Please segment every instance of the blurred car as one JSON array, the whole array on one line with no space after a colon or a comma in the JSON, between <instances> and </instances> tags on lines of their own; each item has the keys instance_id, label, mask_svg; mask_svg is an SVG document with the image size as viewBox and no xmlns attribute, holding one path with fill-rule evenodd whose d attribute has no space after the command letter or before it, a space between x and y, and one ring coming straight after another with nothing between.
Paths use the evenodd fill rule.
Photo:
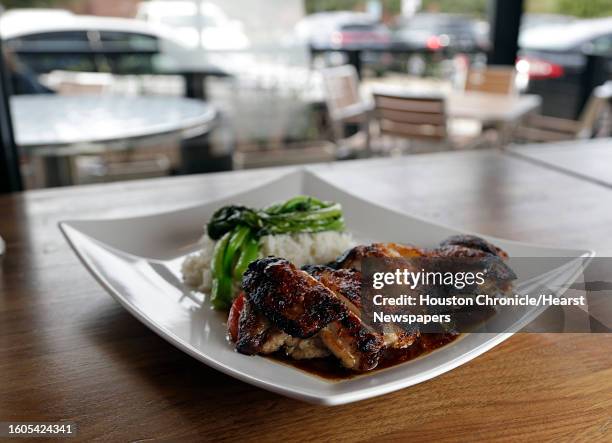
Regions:
<instances>
[{"instance_id":1,"label":"blurred car","mask_svg":"<svg viewBox=\"0 0 612 443\"><path fill-rule=\"evenodd\" d=\"M243 50L250 48L250 42L243 29L242 22L235 20L230 20L221 8L213 3L207 2L153 0L140 3L137 12L137 18L147 22L165 25L172 28L175 36L189 49L223 50Z\"/></svg>"},{"instance_id":2,"label":"blurred car","mask_svg":"<svg viewBox=\"0 0 612 443\"><path fill-rule=\"evenodd\" d=\"M576 21L577 19L574 17L565 15L557 14L535 13L525 13L521 18L521 32L534 27L546 25L553 25L568 24Z\"/></svg>"},{"instance_id":3,"label":"blurred car","mask_svg":"<svg viewBox=\"0 0 612 443\"><path fill-rule=\"evenodd\" d=\"M432 13L421 13L407 19L401 19L397 24L393 37L394 46L409 50L423 52L451 51L456 52L473 52L485 50L484 43L482 36L481 25L475 20L467 16L456 14Z\"/></svg>"},{"instance_id":4,"label":"blurred car","mask_svg":"<svg viewBox=\"0 0 612 443\"><path fill-rule=\"evenodd\" d=\"M529 76L528 92L541 95L543 99L542 112L548 115L576 119L582 99L582 84L588 55L600 56L607 71L607 79L612 78L612 18L579 20L567 23L536 26L526 29L519 37L520 50L517 65L518 71L527 72Z\"/></svg>"},{"instance_id":5,"label":"blurred car","mask_svg":"<svg viewBox=\"0 0 612 443\"><path fill-rule=\"evenodd\" d=\"M391 41L391 35L389 29L369 14L349 11L337 11L335 12L322 12L309 15L296 24L295 31L298 40L308 45L315 50L338 50L361 49L384 49L388 47Z\"/></svg>"},{"instance_id":6,"label":"blurred car","mask_svg":"<svg viewBox=\"0 0 612 443\"><path fill-rule=\"evenodd\" d=\"M68 11L49 9L15 9L6 12L0 16L0 35L9 51L16 55L20 62L36 73L46 73L57 70L96 72L107 72L117 74L151 73L154 68L154 58L160 54L160 41L167 41L166 47L179 47L169 34L138 20L76 15Z\"/></svg>"}]
</instances>

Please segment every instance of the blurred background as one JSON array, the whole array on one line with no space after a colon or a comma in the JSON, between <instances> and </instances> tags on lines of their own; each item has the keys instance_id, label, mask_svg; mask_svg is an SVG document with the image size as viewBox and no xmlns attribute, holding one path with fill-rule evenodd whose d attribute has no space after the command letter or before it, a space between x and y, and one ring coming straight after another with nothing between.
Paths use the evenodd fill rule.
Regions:
<instances>
[{"instance_id":1,"label":"blurred background","mask_svg":"<svg viewBox=\"0 0 612 443\"><path fill-rule=\"evenodd\" d=\"M511 143L540 142L609 136L612 65L612 4L611 0L268 0L256 2L244 0L1 0L0 33L2 52L1 124L5 190L28 189L194 173L394 155L410 155L441 150L502 148Z\"/></svg>"}]
</instances>

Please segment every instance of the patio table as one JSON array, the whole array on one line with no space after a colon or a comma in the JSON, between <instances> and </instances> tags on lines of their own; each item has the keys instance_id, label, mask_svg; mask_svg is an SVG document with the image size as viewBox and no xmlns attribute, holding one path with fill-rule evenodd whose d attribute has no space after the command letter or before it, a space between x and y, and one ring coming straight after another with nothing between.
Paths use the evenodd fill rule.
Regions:
<instances>
[{"instance_id":1,"label":"patio table","mask_svg":"<svg viewBox=\"0 0 612 443\"><path fill-rule=\"evenodd\" d=\"M541 104L541 98L537 95L528 94L524 95L506 95L472 91L467 91L463 92L451 92L447 97L447 109L450 116L454 118L466 118L478 120L484 123L511 123L515 122L527 114L536 110Z\"/></svg>"},{"instance_id":2,"label":"patio table","mask_svg":"<svg viewBox=\"0 0 612 443\"><path fill-rule=\"evenodd\" d=\"M517 334L475 360L431 380L385 396L333 408L315 406L279 396L235 380L200 363L154 334L109 297L78 261L56 227L59 220L86 217L121 217L169 210L229 196L287 172L287 168L233 172L35 191L0 197L0 231L7 242L7 252L0 263L0 413L1 420L76 421L80 440L134 441L155 438L171 441L217 440L236 441L379 441L554 440L609 440L612 381L612 334ZM541 244L595 249L601 255L612 254L612 190L595 184L494 150L485 150L335 163L310 167L313 171L361 196L404 212L470 231Z\"/></svg>"},{"instance_id":3,"label":"patio table","mask_svg":"<svg viewBox=\"0 0 612 443\"><path fill-rule=\"evenodd\" d=\"M46 166L49 186L73 184L72 159L77 155L96 153L112 150L124 150L139 144L160 143L166 140L178 141L204 134L213 128L217 113L214 107L202 101L178 97L159 96L135 97L108 95L80 95L70 96L48 95L12 96L11 103L16 143L27 155L44 157Z\"/></svg>"},{"instance_id":4,"label":"patio table","mask_svg":"<svg viewBox=\"0 0 612 443\"><path fill-rule=\"evenodd\" d=\"M446 113L450 119L467 119L479 121L483 126L494 127L499 131L500 135L498 144L503 146L509 139L511 129L516 124L526 115L537 110L541 105L541 97L532 94L514 95L497 94L474 91L447 91L443 89L436 92L429 91L425 92L415 90L399 85L382 84L378 86L374 83L371 87L373 91L384 93L389 95L414 97L419 95L428 96L438 95L444 97L446 102Z\"/></svg>"},{"instance_id":5,"label":"patio table","mask_svg":"<svg viewBox=\"0 0 612 443\"><path fill-rule=\"evenodd\" d=\"M600 139L540 144L518 145L509 147L508 152L535 163L567 173L612 188L612 138L602 138Z\"/></svg>"}]
</instances>

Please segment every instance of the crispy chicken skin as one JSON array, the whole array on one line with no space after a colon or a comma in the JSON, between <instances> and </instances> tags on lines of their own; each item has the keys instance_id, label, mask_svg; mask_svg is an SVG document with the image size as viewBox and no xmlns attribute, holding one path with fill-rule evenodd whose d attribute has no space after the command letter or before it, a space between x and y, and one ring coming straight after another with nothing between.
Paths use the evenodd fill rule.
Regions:
<instances>
[{"instance_id":1,"label":"crispy chicken skin","mask_svg":"<svg viewBox=\"0 0 612 443\"><path fill-rule=\"evenodd\" d=\"M248 355L263 354L268 354L276 352L282 349L290 356L296 359L320 358L329 355L329 351L319 338L315 337L308 339L301 339L293 337L272 325L263 315L256 312L248 301L245 301L242 309L240 313L238 332L236 343L236 350L241 353Z\"/></svg>"},{"instance_id":2,"label":"crispy chicken skin","mask_svg":"<svg viewBox=\"0 0 612 443\"><path fill-rule=\"evenodd\" d=\"M421 257L478 258L488 256L496 256L502 259L508 259L506 252L479 237L471 235L454 235L441 242L439 247L429 250L418 248L414 246L395 243L374 243L370 245L361 245L348 250L335 261L328 265L338 270L349 268L361 270L361 263L363 259L368 257L379 258L417 258Z\"/></svg>"},{"instance_id":3,"label":"crispy chicken skin","mask_svg":"<svg viewBox=\"0 0 612 443\"><path fill-rule=\"evenodd\" d=\"M363 259L367 257L382 258L410 258L421 257L426 255L425 251L410 245L404 245L396 243L374 243L370 245L363 245L357 246L347 251L335 261L329 264L329 266L338 269L352 269L361 270L361 263Z\"/></svg>"},{"instance_id":4,"label":"crispy chicken skin","mask_svg":"<svg viewBox=\"0 0 612 443\"><path fill-rule=\"evenodd\" d=\"M469 253L465 250L470 250L472 255L467 256L477 256L479 250L482 255L494 255L504 259L508 259L508 254L504 251L483 239L479 237L471 235L456 235L448 238L440 243L440 247L436 251L451 251L455 250L462 251L459 253ZM451 252L449 256L453 256Z\"/></svg>"},{"instance_id":5,"label":"crispy chicken skin","mask_svg":"<svg viewBox=\"0 0 612 443\"><path fill-rule=\"evenodd\" d=\"M508 253L479 237L470 235L458 235L450 237L441 243L439 248L429 251L430 256L438 258L459 259L476 259L484 266L488 274L486 283L480 287L480 292L486 292L495 293L497 289L504 291L509 290L511 281L516 279L516 274L505 262L508 258Z\"/></svg>"},{"instance_id":6,"label":"crispy chicken skin","mask_svg":"<svg viewBox=\"0 0 612 443\"><path fill-rule=\"evenodd\" d=\"M345 298L357 309L351 309L354 311L361 308L361 273L354 269L342 269L336 270L324 265L308 265L301 268L336 294Z\"/></svg>"},{"instance_id":7,"label":"crispy chicken skin","mask_svg":"<svg viewBox=\"0 0 612 443\"><path fill-rule=\"evenodd\" d=\"M343 319L332 322L318 334L327 347L342 363L345 367L361 371L367 371L377 366L379 354L384 345L383 337L361 321L361 273L353 269L344 269L336 270L326 266L305 266L303 269L328 288L345 303L350 312Z\"/></svg>"},{"instance_id":8,"label":"crispy chicken skin","mask_svg":"<svg viewBox=\"0 0 612 443\"><path fill-rule=\"evenodd\" d=\"M243 288L248 302L254 306L256 310L265 316L271 323L291 336L299 338L307 338L315 334L332 321L341 319L348 314L348 308L332 291L304 271L298 269L292 264L284 259L270 257L258 260L250 264L243 277Z\"/></svg>"},{"instance_id":9,"label":"crispy chicken skin","mask_svg":"<svg viewBox=\"0 0 612 443\"><path fill-rule=\"evenodd\" d=\"M245 302L239 317L239 331L236 342L236 349L241 353L250 355L262 352L264 343L270 339L270 332L271 326L266 317L254 311L250 303Z\"/></svg>"},{"instance_id":10,"label":"crispy chicken skin","mask_svg":"<svg viewBox=\"0 0 612 443\"><path fill-rule=\"evenodd\" d=\"M318 280L303 270L297 269L284 259L266 258L252 263L243 277L243 284L246 300L240 318L236 348L240 352L249 354L274 352L284 347L285 351L296 358L310 358L333 353L346 367L359 371L369 370L377 365L379 353L384 343L382 337L363 324L358 316L359 310L351 301L360 302L360 276L357 271L347 270L335 271L329 268L311 269L322 281Z\"/></svg>"},{"instance_id":11,"label":"crispy chicken skin","mask_svg":"<svg viewBox=\"0 0 612 443\"><path fill-rule=\"evenodd\" d=\"M306 266L303 268L319 281L332 290L335 294L348 300L353 307L352 311L358 318L362 307L361 296L361 291L362 279L361 272L354 269L336 269L326 266L317 265L315 266ZM418 335L418 331L412 331L408 332L400 328L393 325L390 325L384 330L382 335L384 346L402 348L406 347L413 343Z\"/></svg>"},{"instance_id":12,"label":"crispy chicken skin","mask_svg":"<svg viewBox=\"0 0 612 443\"><path fill-rule=\"evenodd\" d=\"M240 314L239 323L239 331L236 343L236 350L241 353L249 355L260 354L269 354L277 351L286 346L297 347L298 341L308 341L296 339L274 326L261 314L255 311L249 302L245 301L244 306ZM325 355L325 347L317 355Z\"/></svg>"}]
</instances>

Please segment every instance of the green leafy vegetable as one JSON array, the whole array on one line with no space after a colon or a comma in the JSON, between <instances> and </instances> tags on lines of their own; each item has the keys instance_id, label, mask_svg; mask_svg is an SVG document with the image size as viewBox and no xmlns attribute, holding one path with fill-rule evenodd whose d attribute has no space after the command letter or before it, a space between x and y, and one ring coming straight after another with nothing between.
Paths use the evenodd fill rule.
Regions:
<instances>
[{"instance_id":1,"label":"green leafy vegetable","mask_svg":"<svg viewBox=\"0 0 612 443\"><path fill-rule=\"evenodd\" d=\"M225 206L216 211L207 225L208 236L214 240L218 240L213 253L213 262L211 268L213 279L211 298L214 307L218 309L230 308L232 300L232 281L239 281L249 264L259 256L259 240L262 236L297 233L313 233L325 231L343 231L345 227L341 206L337 203L322 201L310 196L298 196L281 203L275 204L261 210L252 209L244 206Z\"/></svg>"},{"instance_id":2,"label":"green leafy vegetable","mask_svg":"<svg viewBox=\"0 0 612 443\"><path fill-rule=\"evenodd\" d=\"M224 257L223 264L223 268L224 272L230 275L232 274L235 262L244 242L249 235L251 229L247 226L237 226L232 232Z\"/></svg>"},{"instance_id":3,"label":"green leafy vegetable","mask_svg":"<svg viewBox=\"0 0 612 443\"><path fill-rule=\"evenodd\" d=\"M249 238L246 242L240 253L238 260L234 269L233 276L234 280L239 281L250 263L258 258L259 252L259 242L254 238Z\"/></svg>"},{"instance_id":4,"label":"green leafy vegetable","mask_svg":"<svg viewBox=\"0 0 612 443\"><path fill-rule=\"evenodd\" d=\"M216 309L228 309L231 305L233 299L232 296L232 279L228 276L224 275L213 279L211 291L211 300L212 306Z\"/></svg>"},{"instance_id":5,"label":"green leafy vegetable","mask_svg":"<svg viewBox=\"0 0 612 443\"><path fill-rule=\"evenodd\" d=\"M226 233L231 231L238 226L248 226L257 238L267 234L281 234L305 232L311 233L332 230L337 232L345 229L341 206L336 203L322 201L313 197L303 196L297 196L283 203L273 205L263 210L256 210L241 206L228 206L221 208L215 212L207 226L207 233L211 239L216 240L220 238Z\"/></svg>"},{"instance_id":6,"label":"green leafy vegetable","mask_svg":"<svg viewBox=\"0 0 612 443\"><path fill-rule=\"evenodd\" d=\"M260 221L258 214L253 210L243 206L227 206L221 208L215 212L207 226L207 232L209 237L214 240L218 240L226 233L232 230L239 225L246 225L255 228Z\"/></svg>"},{"instance_id":7,"label":"green leafy vegetable","mask_svg":"<svg viewBox=\"0 0 612 443\"><path fill-rule=\"evenodd\" d=\"M225 258L231 236L231 232L227 232L216 244L213 253L213 257L211 267L211 272L213 276L211 295L211 302L215 308L224 308L232 299L232 283L231 275L225 267Z\"/></svg>"}]
</instances>

